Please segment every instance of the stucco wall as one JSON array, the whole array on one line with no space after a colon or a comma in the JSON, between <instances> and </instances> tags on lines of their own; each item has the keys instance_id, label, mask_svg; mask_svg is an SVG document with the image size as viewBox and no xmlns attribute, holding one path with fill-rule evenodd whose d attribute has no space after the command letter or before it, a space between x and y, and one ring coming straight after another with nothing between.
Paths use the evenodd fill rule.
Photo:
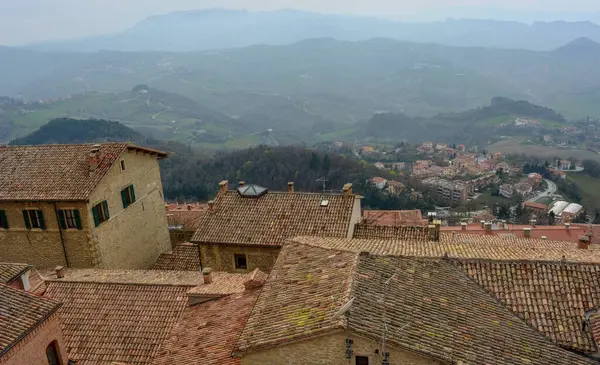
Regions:
<instances>
[{"instance_id":1,"label":"stucco wall","mask_svg":"<svg viewBox=\"0 0 600 365\"><path fill-rule=\"evenodd\" d=\"M39 268L52 268L58 265L67 266L63 247L61 241L61 234L53 203L42 203L0 202L0 209L5 210L9 226L8 230L0 229L0 261L29 263ZM94 263L94 248L89 241L90 233L87 227L86 208L85 203L56 203L57 209L80 209L82 220L83 230L71 230L61 231L70 267L92 267ZM39 209L43 211L46 230L36 229L27 230L23 219L22 210L27 209Z\"/></svg>"},{"instance_id":2,"label":"stucco wall","mask_svg":"<svg viewBox=\"0 0 600 365\"><path fill-rule=\"evenodd\" d=\"M106 268L139 269L146 269L151 267L161 253L169 251L171 247L165 211L165 205L159 167L156 157L139 152L125 151L121 157L125 162L126 167L125 171L121 171L119 159L112 167L92 195L87 210L87 219L93 223L92 206L106 199L109 207L110 219L92 230L93 234L93 241L98 243L101 259L100 266ZM134 184L136 202L124 209L121 197L121 189Z\"/></svg>"},{"instance_id":3,"label":"stucco wall","mask_svg":"<svg viewBox=\"0 0 600 365\"><path fill-rule=\"evenodd\" d=\"M241 365L355 365L355 355L369 356L369 364L376 365L381 363L382 359L380 355L382 351L378 342L357 335L351 331L345 332L341 331L336 333L261 351L244 355L241 359ZM388 346L386 351L390 354L388 360L391 365L437 365L442 364L431 358L409 351ZM352 345L353 355L351 359L346 359L346 338L350 338L354 341ZM375 353L376 349L380 353Z\"/></svg>"},{"instance_id":4,"label":"stucco wall","mask_svg":"<svg viewBox=\"0 0 600 365\"><path fill-rule=\"evenodd\" d=\"M257 268L266 273L270 272L277 258L280 248L278 247L260 247L239 245L205 244L199 244L201 256L201 263L203 268L210 268L216 271L237 272L242 272L251 271ZM234 254L247 254L247 270L236 270L234 262Z\"/></svg>"},{"instance_id":5,"label":"stucco wall","mask_svg":"<svg viewBox=\"0 0 600 365\"><path fill-rule=\"evenodd\" d=\"M58 315L55 313L43 323L36 328L27 336L13 347L9 352L0 358L0 364L5 365L44 364L48 364L46 353L47 346L54 341L57 341L58 349L60 353L62 364L66 365L68 360L67 356L66 347L62 335Z\"/></svg>"}]
</instances>

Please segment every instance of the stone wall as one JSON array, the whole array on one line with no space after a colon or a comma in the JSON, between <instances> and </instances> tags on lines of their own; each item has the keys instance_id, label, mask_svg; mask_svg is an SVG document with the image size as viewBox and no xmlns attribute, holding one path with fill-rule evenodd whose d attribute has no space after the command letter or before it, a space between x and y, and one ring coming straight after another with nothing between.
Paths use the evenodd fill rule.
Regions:
<instances>
[{"instance_id":1,"label":"stone wall","mask_svg":"<svg viewBox=\"0 0 600 365\"><path fill-rule=\"evenodd\" d=\"M79 209L82 220L83 230L60 230L54 204L50 203L44 203L0 202L0 209L5 210L9 226L8 230L0 229L0 261L29 263L39 268L52 268L58 265L81 268L94 266L94 256L95 252L90 240L91 235L85 213L87 208L85 203L56 203L56 209ZM42 209L46 228L45 230L37 229L26 230L22 209ZM65 249L67 253L68 265L65 257Z\"/></svg>"},{"instance_id":2,"label":"stone wall","mask_svg":"<svg viewBox=\"0 0 600 365\"><path fill-rule=\"evenodd\" d=\"M66 365L68 360L67 356L66 347L62 335L58 315L55 313L38 326L23 339L13 347L4 355L0 359L0 364L5 365L43 364L48 364L48 360L46 354L46 347L56 340L62 364Z\"/></svg>"},{"instance_id":3,"label":"stone wall","mask_svg":"<svg viewBox=\"0 0 600 365\"><path fill-rule=\"evenodd\" d=\"M369 358L369 364L376 365L382 363L380 341L375 341L357 335L351 331L340 331L335 333L303 341L297 342L244 355L241 359L241 365L355 365L355 356L365 356ZM440 365L441 363L427 356L406 350L387 346L388 357L390 365ZM346 358L346 338L351 338L353 342L352 346L353 354L350 360Z\"/></svg>"},{"instance_id":4,"label":"stone wall","mask_svg":"<svg viewBox=\"0 0 600 365\"><path fill-rule=\"evenodd\" d=\"M165 211L165 205L159 167L156 157L141 152L125 151L120 158L125 161L125 170L121 172L121 165L118 159L101 182L90 198L87 217L88 221L93 222L92 207L104 200L108 201L110 219L93 229L93 241L98 244L100 261L97 265L104 268L133 269L145 269L150 268L161 254L170 250L171 246ZM136 202L123 209L121 190L133 183L136 198Z\"/></svg>"},{"instance_id":5,"label":"stone wall","mask_svg":"<svg viewBox=\"0 0 600 365\"><path fill-rule=\"evenodd\" d=\"M270 272L276 260L280 250L278 247L236 245L209 244L199 244L201 255L201 263L203 268L211 268L216 271L237 272L242 272L251 271L257 268L266 273ZM245 254L247 258L247 270L239 270L235 269L234 258L234 254Z\"/></svg>"}]
</instances>

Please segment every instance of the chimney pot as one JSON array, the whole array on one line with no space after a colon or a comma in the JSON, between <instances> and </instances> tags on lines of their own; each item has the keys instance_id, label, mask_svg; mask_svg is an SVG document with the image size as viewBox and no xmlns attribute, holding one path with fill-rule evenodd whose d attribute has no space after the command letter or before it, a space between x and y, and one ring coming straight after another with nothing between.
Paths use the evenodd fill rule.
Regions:
<instances>
[{"instance_id":1,"label":"chimney pot","mask_svg":"<svg viewBox=\"0 0 600 365\"><path fill-rule=\"evenodd\" d=\"M483 220L481 220L480 223L481 228L485 228L485 221Z\"/></svg>"},{"instance_id":2,"label":"chimney pot","mask_svg":"<svg viewBox=\"0 0 600 365\"><path fill-rule=\"evenodd\" d=\"M566 230L569 230L570 228L570 223L565 223L564 225Z\"/></svg>"},{"instance_id":3,"label":"chimney pot","mask_svg":"<svg viewBox=\"0 0 600 365\"><path fill-rule=\"evenodd\" d=\"M223 195L227 194L228 188L228 181L226 180L224 180L219 183L219 193Z\"/></svg>"},{"instance_id":4,"label":"chimney pot","mask_svg":"<svg viewBox=\"0 0 600 365\"><path fill-rule=\"evenodd\" d=\"M295 191L294 186L294 182L288 182L288 192L293 192Z\"/></svg>"},{"instance_id":5,"label":"chimney pot","mask_svg":"<svg viewBox=\"0 0 600 365\"><path fill-rule=\"evenodd\" d=\"M352 184L350 183L348 183L343 186L343 194L346 195L351 195L352 193Z\"/></svg>"},{"instance_id":6,"label":"chimney pot","mask_svg":"<svg viewBox=\"0 0 600 365\"><path fill-rule=\"evenodd\" d=\"M100 145L98 144L94 144L90 150L90 154L88 156L88 163L90 171L94 171L98 168L100 161Z\"/></svg>"},{"instance_id":7,"label":"chimney pot","mask_svg":"<svg viewBox=\"0 0 600 365\"><path fill-rule=\"evenodd\" d=\"M463 222L461 224L461 230L465 231L467 228L467 223Z\"/></svg>"},{"instance_id":8,"label":"chimney pot","mask_svg":"<svg viewBox=\"0 0 600 365\"><path fill-rule=\"evenodd\" d=\"M211 268L204 268L202 271L204 284L210 284L212 283L212 279Z\"/></svg>"},{"instance_id":9,"label":"chimney pot","mask_svg":"<svg viewBox=\"0 0 600 365\"><path fill-rule=\"evenodd\" d=\"M58 279L64 278L64 267L62 266L57 266L56 268L55 266L55 272Z\"/></svg>"},{"instance_id":10,"label":"chimney pot","mask_svg":"<svg viewBox=\"0 0 600 365\"><path fill-rule=\"evenodd\" d=\"M214 211L214 204L215 204L214 200L210 200L208 203L209 211Z\"/></svg>"},{"instance_id":11,"label":"chimney pot","mask_svg":"<svg viewBox=\"0 0 600 365\"><path fill-rule=\"evenodd\" d=\"M238 187L242 187L245 186L245 181L239 181L238 185L240 186Z\"/></svg>"},{"instance_id":12,"label":"chimney pot","mask_svg":"<svg viewBox=\"0 0 600 365\"><path fill-rule=\"evenodd\" d=\"M583 235L579 237L578 244L578 248L581 249L588 249L589 245L589 237L584 235Z\"/></svg>"}]
</instances>

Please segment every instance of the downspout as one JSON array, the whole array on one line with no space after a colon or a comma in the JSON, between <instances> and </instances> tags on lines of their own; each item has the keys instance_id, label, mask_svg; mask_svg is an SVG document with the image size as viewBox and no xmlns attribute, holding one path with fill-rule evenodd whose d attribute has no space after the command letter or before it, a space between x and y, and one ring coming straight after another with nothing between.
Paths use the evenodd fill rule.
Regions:
<instances>
[{"instance_id":1,"label":"downspout","mask_svg":"<svg viewBox=\"0 0 600 365\"><path fill-rule=\"evenodd\" d=\"M61 227L57 208L56 203L53 203L55 211L55 213L57 224L59 231L60 239L67 268L69 268L70 267L69 262L67 255L66 247L64 241L63 232L62 227Z\"/></svg>"}]
</instances>

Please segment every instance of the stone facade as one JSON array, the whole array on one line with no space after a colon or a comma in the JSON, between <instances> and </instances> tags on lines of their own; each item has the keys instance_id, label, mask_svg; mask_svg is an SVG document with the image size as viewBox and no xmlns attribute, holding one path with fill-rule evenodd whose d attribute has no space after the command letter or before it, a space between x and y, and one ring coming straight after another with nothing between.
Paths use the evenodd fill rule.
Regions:
<instances>
[{"instance_id":1,"label":"stone facade","mask_svg":"<svg viewBox=\"0 0 600 365\"><path fill-rule=\"evenodd\" d=\"M158 161L140 152L129 151L123 153L120 159L125 161L126 170L122 171L120 161L114 164L89 199L87 219L93 223L92 207L106 199L108 203L110 219L92 230L92 240L99 249L100 262L95 263L96 267L128 269L145 269L152 266L160 254L170 250L171 246L165 211L165 205ZM137 200L124 209L121 197L121 190L133 183Z\"/></svg>"},{"instance_id":2,"label":"stone facade","mask_svg":"<svg viewBox=\"0 0 600 365\"><path fill-rule=\"evenodd\" d=\"M0 357L0 364L5 365L43 364L48 364L48 360L46 354L46 349L52 342L56 341L56 343L62 365L66 365L68 361L66 349L61 330L58 315L55 313L38 326L23 339L9 350L6 354Z\"/></svg>"},{"instance_id":3,"label":"stone facade","mask_svg":"<svg viewBox=\"0 0 600 365\"><path fill-rule=\"evenodd\" d=\"M280 346L245 354L241 359L241 365L356 365L356 356L368 357L370 365L381 364L381 341L375 341L358 335L352 331L339 331L327 335L316 337L303 341L287 343ZM432 358L407 350L388 346L386 351L390 354L388 360L391 365L438 365L442 363ZM350 360L346 358L346 338L350 338L354 341L351 347L353 353Z\"/></svg>"},{"instance_id":4,"label":"stone facade","mask_svg":"<svg viewBox=\"0 0 600 365\"><path fill-rule=\"evenodd\" d=\"M164 207L163 193L158 162L155 157L145 155L141 152L124 151L120 159L125 160L126 171L121 171L120 160L115 163L92 194L89 202L0 202L0 210L4 210L9 224L9 230L0 229L0 261L13 262L25 262L40 268L52 268L58 265L75 268L104 268L145 269L152 266L160 254L169 250L171 246ZM73 229L60 230L56 211L62 209L77 209L80 213L82 230ZM22 209L41 209L43 213L46 229L26 229ZM92 206L107 199L111 219L94 228ZM130 184L134 185L136 201L124 210L120 191Z\"/></svg>"},{"instance_id":5,"label":"stone facade","mask_svg":"<svg viewBox=\"0 0 600 365\"><path fill-rule=\"evenodd\" d=\"M214 244L199 244L201 257L201 263L202 267L210 268L216 271L237 272L250 272L257 268L266 273L270 272L276 260L281 247L238 245ZM246 255L247 269L245 270L236 269L234 258L236 254Z\"/></svg>"}]
</instances>

